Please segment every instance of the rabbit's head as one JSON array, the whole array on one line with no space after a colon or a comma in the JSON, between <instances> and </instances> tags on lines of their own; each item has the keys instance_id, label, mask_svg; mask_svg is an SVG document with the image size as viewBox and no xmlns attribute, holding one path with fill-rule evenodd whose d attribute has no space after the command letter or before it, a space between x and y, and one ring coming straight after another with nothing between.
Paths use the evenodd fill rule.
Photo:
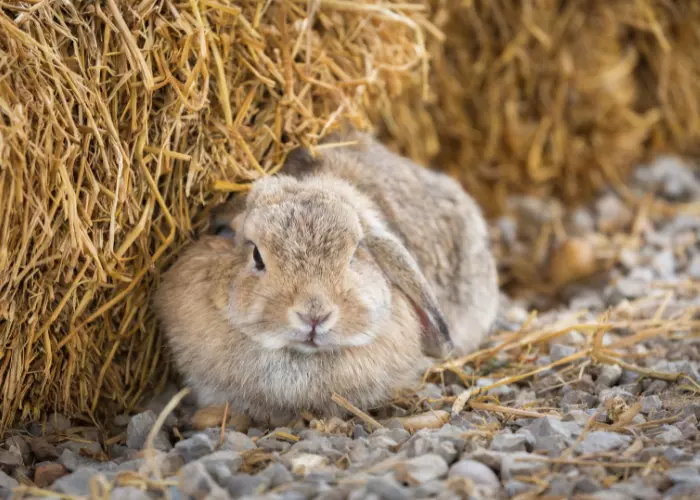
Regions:
<instances>
[{"instance_id":1,"label":"rabbit's head","mask_svg":"<svg viewBox=\"0 0 700 500\"><path fill-rule=\"evenodd\" d=\"M219 225L220 234L229 236L237 265L228 292L228 320L232 328L271 350L286 348L310 354L370 344L380 335L391 314L392 293L403 293L411 303L421 321L426 354L439 355L449 342L447 327L434 294L413 258L398 238L387 229L370 200L347 183L333 177L317 176L302 180L281 175L258 180L245 198L245 208L233 219Z\"/></svg>"}]
</instances>

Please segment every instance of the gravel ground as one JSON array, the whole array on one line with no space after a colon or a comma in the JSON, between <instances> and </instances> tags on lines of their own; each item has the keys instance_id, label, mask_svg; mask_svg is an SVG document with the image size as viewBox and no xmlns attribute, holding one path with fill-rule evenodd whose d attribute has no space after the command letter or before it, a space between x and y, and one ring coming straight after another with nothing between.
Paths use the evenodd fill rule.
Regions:
<instances>
[{"instance_id":1,"label":"gravel ground","mask_svg":"<svg viewBox=\"0 0 700 500\"><path fill-rule=\"evenodd\" d=\"M513 213L493 223L494 247L499 256L505 291L498 329L488 344L472 356L436 365L416 393L399 395L390 406L346 420L317 421L308 417L274 430L255 428L245 419L215 408L194 412L184 401L156 428L156 419L177 391L172 386L149 402L139 414L119 416L107 430L90 428L59 415L9 434L0 448L0 497L77 496L135 500L148 497L282 499L530 498L663 499L700 498L700 339L700 179L682 161L663 157L650 166L639 169L631 184L618 192L604 192L588 206L566 211L554 201L513 199ZM144 449L152 430L152 448Z\"/></svg>"}]
</instances>

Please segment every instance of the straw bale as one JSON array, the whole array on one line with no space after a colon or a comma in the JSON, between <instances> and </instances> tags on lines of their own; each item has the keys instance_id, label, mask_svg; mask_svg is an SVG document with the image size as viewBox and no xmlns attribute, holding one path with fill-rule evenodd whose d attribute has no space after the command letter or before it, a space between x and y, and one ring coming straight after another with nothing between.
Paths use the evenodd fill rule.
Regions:
<instances>
[{"instance_id":1,"label":"straw bale","mask_svg":"<svg viewBox=\"0 0 700 500\"><path fill-rule=\"evenodd\" d=\"M159 272L203 222L203 209L246 182L279 168L288 150L300 143L312 144L342 119L361 126L367 122L363 110L376 96L396 94L410 74L426 75L422 6L387 2L317 1L145 0L134 2L107 0L103 2L13 2L0 5L0 402L0 429L13 421L39 418L51 408L91 421L134 406L147 388L161 383L168 375L167 361L148 306L150 292L157 283Z\"/></svg>"},{"instance_id":2,"label":"straw bale","mask_svg":"<svg viewBox=\"0 0 700 500\"><path fill-rule=\"evenodd\" d=\"M359 127L375 125L392 146L419 161L431 163L459 177L489 212L503 211L507 193L556 194L567 201L580 201L605 182L621 182L632 164L654 149L692 152L700 136L700 5L692 0L559 1L555 0L393 0L165 0L58 2L29 0L0 3L0 420L0 428L14 421L38 418L53 408L91 421L135 406L145 391L169 377L167 357L147 303L161 271L204 223L207 208L261 175L278 170L289 150L299 144L312 145L343 119Z\"/></svg>"},{"instance_id":3,"label":"straw bale","mask_svg":"<svg viewBox=\"0 0 700 500\"><path fill-rule=\"evenodd\" d=\"M415 87L386 113L384 106L374 119L382 126L384 137L397 149L422 162L431 163L457 176L491 214L506 210L506 195L515 192L541 196L553 194L568 202L581 202L604 184L623 182L630 168L652 151L667 150L697 155L700 128L700 4L692 0L604 0L582 1L540 0L477 0L458 2L432 0L431 20L445 35L444 45L434 38L427 39L432 60L428 100L421 100Z\"/></svg>"}]
</instances>

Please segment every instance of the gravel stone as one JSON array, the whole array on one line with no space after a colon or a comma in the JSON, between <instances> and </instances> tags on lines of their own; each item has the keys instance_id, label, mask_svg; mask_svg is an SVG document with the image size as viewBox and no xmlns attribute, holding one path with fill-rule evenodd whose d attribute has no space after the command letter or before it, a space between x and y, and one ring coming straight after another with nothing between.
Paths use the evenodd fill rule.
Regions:
<instances>
[{"instance_id":1,"label":"gravel stone","mask_svg":"<svg viewBox=\"0 0 700 500\"><path fill-rule=\"evenodd\" d=\"M198 460L205 468L210 475L220 484L234 473L238 471L243 463L241 456L236 452L226 450L222 450L204 456Z\"/></svg>"},{"instance_id":2,"label":"gravel stone","mask_svg":"<svg viewBox=\"0 0 700 500\"><path fill-rule=\"evenodd\" d=\"M552 344L550 347L550 357L552 362L556 362L562 359L572 355L576 353L577 349L572 346L561 344Z\"/></svg>"},{"instance_id":3,"label":"gravel stone","mask_svg":"<svg viewBox=\"0 0 700 500\"><path fill-rule=\"evenodd\" d=\"M53 484L52 489L57 492L69 495L80 496L89 496L89 484L90 480L100 474L99 470L88 468L82 468L68 475L61 477Z\"/></svg>"},{"instance_id":4,"label":"gravel stone","mask_svg":"<svg viewBox=\"0 0 700 500\"><path fill-rule=\"evenodd\" d=\"M241 432L233 431L227 431L224 436L224 440L219 449L231 451L241 452L257 448L257 445L247 436Z\"/></svg>"},{"instance_id":5,"label":"gravel stone","mask_svg":"<svg viewBox=\"0 0 700 500\"><path fill-rule=\"evenodd\" d=\"M425 483L432 480L444 477L448 471L448 464L442 457L436 454L429 453L408 460L403 463L406 472L415 480L419 483Z\"/></svg>"},{"instance_id":6,"label":"gravel stone","mask_svg":"<svg viewBox=\"0 0 700 500\"><path fill-rule=\"evenodd\" d=\"M404 487L390 475L387 475L382 477L374 477L369 479L366 485L366 489L368 493L378 495L379 498L383 500L402 500L409 497L409 494L406 487Z\"/></svg>"},{"instance_id":7,"label":"gravel stone","mask_svg":"<svg viewBox=\"0 0 700 500\"><path fill-rule=\"evenodd\" d=\"M21 458L22 463L26 464L30 462L30 458L31 450L27 441L21 436L14 436L9 438L5 441L4 445L9 453L17 455L18 453ZM5 450L0 450L0 457L2 454ZM1 460L0 464L2 464Z\"/></svg>"},{"instance_id":8,"label":"gravel stone","mask_svg":"<svg viewBox=\"0 0 700 500\"><path fill-rule=\"evenodd\" d=\"M151 498L147 493L138 488L134 487L117 487L112 490L110 494L110 500L147 500Z\"/></svg>"},{"instance_id":9,"label":"gravel stone","mask_svg":"<svg viewBox=\"0 0 700 500\"><path fill-rule=\"evenodd\" d=\"M69 473L69 472L63 465L56 463L39 463L35 468L34 476L33 480L36 485L41 488L46 488L52 485L55 481Z\"/></svg>"},{"instance_id":10,"label":"gravel stone","mask_svg":"<svg viewBox=\"0 0 700 500\"><path fill-rule=\"evenodd\" d=\"M576 447L577 452L585 455L615 450L630 444L632 440L631 437L613 432L599 431L592 431L587 434L583 440Z\"/></svg>"},{"instance_id":11,"label":"gravel stone","mask_svg":"<svg viewBox=\"0 0 700 500\"><path fill-rule=\"evenodd\" d=\"M183 466L178 473L179 481L179 487L184 495L199 498L226 498L226 494L210 475L203 464L199 462L190 462Z\"/></svg>"},{"instance_id":12,"label":"gravel stone","mask_svg":"<svg viewBox=\"0 0 700 500\"><path fill-rule=\"evenodd\" d=\"M675 426L671 425L663 425L662 427L663 431L655 438L657 442L667 445L671 444L676 443L684 439L682 431Z\"/></svg>"},{"instance_id":13,"label":"gravel stone","mask_svg":"<svg viewBox=\"0 0 700 500\"><path fill-rule=\"evenodd\" d=\"M501 477L505 480L511 480L514 476L525 475L531 475L546 468L547 466L545 462L534 459L532 454L523 452L514 452L516 453L504 454L501 464Z\"/></svg>"},{"instance_id":14,"label":"gravel stone","mask_svg":"<svg viewBox=\"0 0 700 500\"><path fill-rule=\"evenodd\" d=\"M282 485L290 483L293 481L293 476L285 466L278 462L273 462L260 474L269 480L270 488L276 488Z\"/></svg>"},{"instance_id":15,"label":"gravel stone","mask_svg":"<svg viewBox=\"0 0 700 500\"><path fill-rule=\"evenodd\" d=\"M511 498L528 492L533 490L537 487L531 483L528 483L517 480L510 480L505 483L505 490L508 497Z\"/></svg>"},{"instance_id":16,"label":"gravel stone","mask_svg":"<svg viewBox=\"0 0 700 500\"><path fill-rule=\"evenodd\" d=\"M63 432L71 428L72 424L70 420L65 416L59 413L52 413L47 419L45 432L49 435Z\"/></svg>"},{"instance_id":17,"label":"gravel stone","mask_svg":"<svg viewBox=\"0 0 700 500\"><path fill-rule=\"evenodd\" d=\"M678 467L667 470L667 474L673 483L689 483L696 484L700 486L700 474L697 468L693 467Z\"/></svg>"},{"instance_id":18,"label":"gravel stone","mask_svg":"<svg viewBox=\"0 0 700 500\"><path fill-rule=\"evenodd\" d=\"M645 414L651 413L653 411L658 411L662 409L663 405L661 399L656 395L651 395L649 396L643 396L641 399L642 406L640 411Z\"/></svg>"},{"instance_id":19,"label":"gravel stone","mask_svg":"<svg viewBox=\"0 0 700 500\"><path fill-rule=\"evenodd\" d=\"M214 445L210 438L205 433L198 433L191 437L177 443L175 449L182 457L186 463L188 463L213 453L214 449Z\"/></svg>"},{"instance_id":20,"label":"gravel stone","mask_svg":"<svg viewBox=\"0 0 700 500\"><path fill-rule=\"evenodd\" d=\"M134 449L142 449L146 443L148 436L156 421L157 415L150 410L145 412L135 415L130 419L127 429L127 447ZM160 431L156 436L153 443L153 448L162 451L168 451L173 448L164 431Z\"/></svg>"},{"instance_id":21,"label":"gravel stone","mask_svg":"<svg viewBox=\"0 0 700 500\"><path fill-rule=\"evenodd\" d=\"M492 441L489 448L494 451L505 452L526 451L527 438L523 435L500 433L495 436Z\"/></svg>"},{"instance_id":22,"label":"gravel stone","mask_svg":"<svg viewBox=\"0 0 700 500\"><path fill-rule=\"evenodd\" d=\"M498 489L500 485L499 479L492 469L480 462L473 460L464 459L457 462L450 468L448 478L459 477L468 478L478 485L486 486L490 488Z\"/></svg>"},{"instance_id":23,"label":"gravel stone","mask_svg":"<svg viewBox=\"0 0 700 500\"><path fill-rule=\"evenodd\" d=\"M601 370L600 374L596 380L596 384L606 387L611 387L619 382L623 374L623 369L618 365L604 365Z\"/></svg>"},{"instance_id":24,"label":"gravel stone","mask_svg":"<svg viewBox=\"0 0 700 500\"><path fill-rule=\"evenodd\" d=\"M545 450L553 455L559 453L569 446L580 433L581 429L580 425L574 422L563 422L553 417L547 416L536 420L525 428L532 433L535 440L534 450Z\"/></svg>"},{"instance_id":25,"label":"gravel stone","mask_svg":"<svg viewBox=\"0 0 700 500\"><path fill-rule=\"evenodd\" d=\"M598 402L598 398L596 396L580 390L570 390L565 393L561 400L561 403L566 411L571 411L571 408L566 408L572 406L591 408L596 406Z\"/></svg>"},{"instance_id":26,"label":"gravel stone","mask_svg":"<svg viewBox=\"0 0 700 500\"><path fill-rule=\"evenodd\" d=\"M1 469L0 471L0 486L11 490L19 486L19 483L13 478L4 473Z\"/></svg>"},{"instance_id":27,"label":"gravel stone","mask_svg":"<svg viewBox=\"0 0 700 500\"><path fill-rule=\"evenodd\" d=\"M238 498L263 493L267 488L269 484L269 479L261 476L251 476L247 474L236 474L226 480L224 486L228 493L234 498Z\"/></svg>"},{"instance_id":28,"label":"gravel stone","mask_svg":"<svg viewBox=\"0 0 700 500\"><path fill-rule=\"evenodd\" d=\"M656 500L661 498L661 494L656 489L646 485L641 481L636 478L631 480L614 484L610 489L614 492L618 492L626 495L630 498L637 500Z\"/></svg>"}]
</instances>

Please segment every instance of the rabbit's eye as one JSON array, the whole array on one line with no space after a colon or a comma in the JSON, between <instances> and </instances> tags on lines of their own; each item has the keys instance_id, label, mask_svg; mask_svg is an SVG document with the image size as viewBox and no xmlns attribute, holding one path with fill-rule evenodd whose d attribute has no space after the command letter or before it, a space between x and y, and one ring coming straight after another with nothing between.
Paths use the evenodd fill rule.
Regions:
<instances>
[{"instance_id":1,"label":"rabbit's eye","mask_svg":"<svg viewBox=\"0 0 700 500\"><path fill-rule=\"evenodd\" d=\"M263 261L260 253L256 245L255 247L254 245L253 256L255 263L255 267L257 271L262 271L265 269L265 265Z\"/></svg>"}]
</instances>

